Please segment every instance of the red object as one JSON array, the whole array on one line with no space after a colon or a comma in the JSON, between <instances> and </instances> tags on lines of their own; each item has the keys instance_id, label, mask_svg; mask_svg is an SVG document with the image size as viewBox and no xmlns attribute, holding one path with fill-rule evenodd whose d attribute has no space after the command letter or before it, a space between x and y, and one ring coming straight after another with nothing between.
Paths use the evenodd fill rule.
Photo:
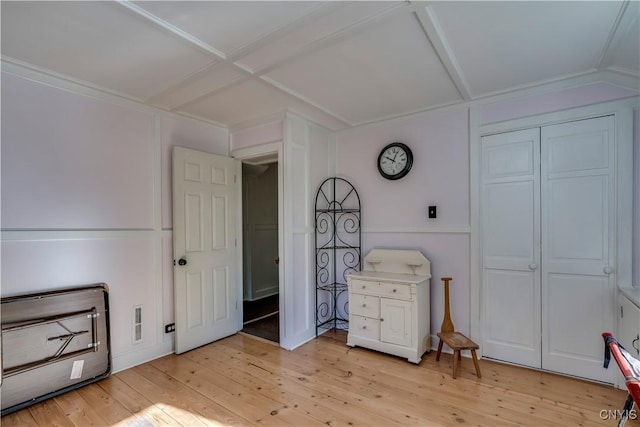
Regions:
<instances>
[{"instance_id":1,"label":"red object","mask_svg":"<svg viewBox=\"0 0 640 427\"><path fill-rule=\"evenodd\" d=\"M608 353L612 355L624 377L626 386L631 397L637 406L640 407L640 361L632 357L620 343L614 338L612 334L605 331L602 335L605 341L605 369L608 365L609 358Z\"/></svg>"}]
</instances>

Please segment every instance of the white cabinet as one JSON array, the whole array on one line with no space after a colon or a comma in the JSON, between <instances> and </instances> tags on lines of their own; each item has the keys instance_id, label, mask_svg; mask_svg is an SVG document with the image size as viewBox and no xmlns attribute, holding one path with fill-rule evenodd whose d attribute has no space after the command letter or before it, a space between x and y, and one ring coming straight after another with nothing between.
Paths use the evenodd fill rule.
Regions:
<instances>
[{"instance_id":1,"label":"white cabinet","mask_svg":"<svg viewBox=\"0 0 640 427\"><path fill-rule=\"evenodd\" d=\"M640 308L621 293L619 296L618 330L616 336L617 340L622 344L633 357L640 359Z\"/></svg>"},{"instance_id":2,"label":"white cabinet","mask_svg":"<svg viewBox=\"0 0 640 427\"><path fill-rule=\"evenodd\" d=\"M364 260L364 266L369 269L348 275L349 307L349 331L347 345L364 347L407 358L410 362L419 363L423 354L430 349L430 305L429 301L430 263L419 251L373 249Z\"/></svg>"}]
</instances>

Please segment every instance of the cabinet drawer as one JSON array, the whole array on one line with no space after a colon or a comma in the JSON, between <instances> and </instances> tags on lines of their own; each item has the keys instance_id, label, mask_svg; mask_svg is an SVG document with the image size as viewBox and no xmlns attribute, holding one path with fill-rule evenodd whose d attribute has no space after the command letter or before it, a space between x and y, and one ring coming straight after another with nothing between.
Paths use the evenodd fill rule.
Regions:
<instances>
[{"instance_id":1,"label":"cabinet drawer","mask_svg":"<svg viewBox=\"0 0 640 427\"><path fill-rule=\"evenodd\" d=\"M392 283L381 282L379 285L378 294L382 296L405 299L411 299L411 291L410 286L405 284Z\"/></svg>"},{"instance_id":2,"label":"cabinet drawer","mask_svg":"<svg viewBox=\"0 0 640 427\"><path fill-rule=\"evenodd\" d=\"M352 294L351 299L349 303L349 309L352 314L367 317L375 318L379 318L379 297L374 296L370 296L358 294Z\"/></svg>"},{"instance_id":3,"label":"cabinet drawer","mask_svg":"<svg viewBox=\"0 0 640 427\"><path fill-rule=\"evenodd\" d=\"M380 324L379 320L371 318L359 316L352 315L350 319L349 334L356 336L367 338L374 340L379 340Z\"/></svg>"},{"instance_id":4,"label":"cabinet drawer","mask_svg":"<svg viewBox=\"0 0 640 427\"><path fill-rule=\"evenodd\" d=\"M372 294L376 294L379 287L379 282L372 281L353 279L351 282L351 287L350 291L354 293L361 294L371 295Z\"/></svg>"},{"instance_id":5,"label":"cabinet drawer","mask_svg":"<svg viewBox=\"0 0 640 427\"><path fill-rule=\"evenodd\" d=\"M381 296L407 300L411 299L411 285L399 283L381 282L354 279L351 284L351 292L359 294Z\"/></svg>"}]
</instances>

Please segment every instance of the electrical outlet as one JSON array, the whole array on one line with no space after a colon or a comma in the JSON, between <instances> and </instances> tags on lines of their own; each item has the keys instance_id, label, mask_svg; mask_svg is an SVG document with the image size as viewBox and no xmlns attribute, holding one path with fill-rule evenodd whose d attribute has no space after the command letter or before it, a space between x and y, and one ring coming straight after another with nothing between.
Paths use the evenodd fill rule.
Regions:
<instances>
[{"instance_id":1,"label":"electrical outlet","mask_svg":"<svg viewBox=\"0 0 640 427\"><path fill-rule=\"evenodd\" d=\"M165 325L165 333L170 333L175 331L175 323L173 323Z\"/></svg>"}]
</instances>

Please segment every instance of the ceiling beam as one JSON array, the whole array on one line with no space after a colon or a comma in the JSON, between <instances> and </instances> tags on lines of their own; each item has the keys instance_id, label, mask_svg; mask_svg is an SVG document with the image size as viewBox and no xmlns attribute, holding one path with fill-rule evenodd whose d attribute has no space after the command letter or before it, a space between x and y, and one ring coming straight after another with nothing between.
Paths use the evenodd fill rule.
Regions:
<instances>
[{"instance_id":1,"label":"ceiling beam","mask_svg":"<svg viewBox=\"0 0 640 427\"><path fill-rule=\"evenodd\" d=\"M170 23L152 14L146 10L127 0L116 0L115 3L121 6L139 16L144 18L153 23L157 26L211 55L215 58L221 60L226 60L226 56L225 53L208 44L184 31Z\"/></svg>"},{"instance_id":2,"label":"ceiling beam","mask_svg":"<svg viewBox=\"0 0 640 427\"><path fill-rule=\"evenodd\" d=\"M440 25L434 10L431 5L423 7L417 5L414 12L418 20L441 62L457 90L464 101L468 101L473 98L464 74L453 52Z\"/></svg>"},{"instance_id":3,"label":"ceiling beam","mask_svg":"<svg viewBox=\"0 0 640 427\"><path fill-rule=\"evenodd\" d=\"M611 65L611 57L617 45L620 41L631 29L638 19L638 10L637 1L632 8L629 0L625 0L623 4L620 6L620 10L612 27L608 37L597 60L596 67L598 70L602 70Z\"/></svg>"}]
</instances>

